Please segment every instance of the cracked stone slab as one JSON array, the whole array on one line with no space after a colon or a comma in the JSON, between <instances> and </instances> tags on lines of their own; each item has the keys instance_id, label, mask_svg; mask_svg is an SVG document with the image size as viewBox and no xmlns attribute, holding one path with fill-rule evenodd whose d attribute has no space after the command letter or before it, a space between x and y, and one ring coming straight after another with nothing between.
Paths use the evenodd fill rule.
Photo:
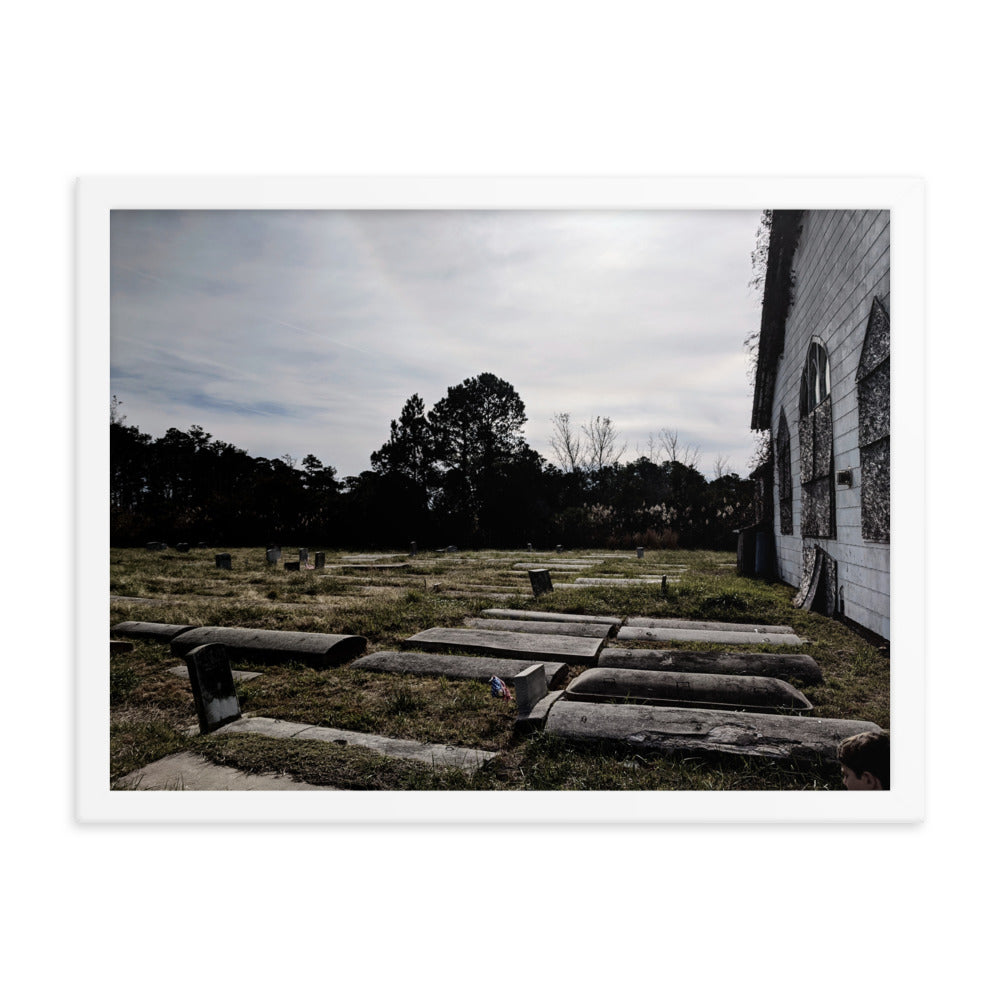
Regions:
<instances>
[{"instance_id":1,"label":"cracked stone slab","mask_svg":"<svg viewBox=\"0 0 1000 1000\"><path fill-rule=\"evenodd\" d=\"M564 697L553 705L546 720L545 731L571 740L620 742L636 749L688 753L721 753L777 759L802 758L820 758L830 765L836 765L838 744L846 737L863 732L881 732L880 728L871 722L756 713L620 704L573 702Z\"/></svg>"},{"instance_id":2,"label":"cracked stone slab","mask_svg":"<svg viewBox=\"0 0 1000 1000\"><path fill-rule=\"evenodd\" d=\"M789 626L746 623L733 623L714 621L699 621L680 619L663 619L631 616L625 619L625 626L645 628L672 629L676 628L685 629L709 629L723 631L743 631L761 633L788 634L794 634L794 630Z\"/></svg>"},{"instance_id":3,"label":"cracked stone slab","mask_svg":"<svg viewBox=\"0 0 1000 1000\"><path fill-rule=\"evenodd\" d=\"M585 622L552 622L491 618L468 618L463 620L463 625L468 628L501 631L521 632L531 634L573 635L590 638L608 638L614 625Z\"/></svg>"},{"instance_id":4,"label":"cracked stone slab","mask_svg":"<svg viewBox=\"0 0 1000 1000\"><path fill-rule=\"evenodd\" d=\"M433 767L455 767L471 774L497 755L493 752L447 745L423 743L415 740L401 739L334 728L299 724L263 717L250 717L237 720L222 727L213 734L252 733L274 738L312 740L362 747L386 756L413 761Z\"/></svg>"},{"instance_id":5,"label":"cracked stone slab","mask_svg":"<svg viewBox=\"0 0 1000 1000\"><path fill-rule=\"evenodd\" d=\"M452 628L430 628L404 640L403 647L445 651L454 650L524 660L553 660L573 664L596 665L596 659L606 640L566 635L535 635L514 632Z\"/></svg>"},{"instance_id":6,"label":"cracked stone slab","mask_svg":"<svg viewBox=\"0 0 1000 1000\"><path fill-rule=\"evenodd\" d=\"M601 624L620 626L623 622L622 618L607 616L598 616L553 612L544 612L529 610L491 608L480 611L480 616L514 620Z\"/></svg>"},{"instance_id":7,"label":"cracked stone slab","mask_svg":"<svg viewBox=\"0 0 1000 1000\"><path fill-rule=\"evenodd\" d=\"M621 641L639 641L643 640L665 642L677 641L737 644L787 645L791 646L803 645L806 641L793 634L767 633L692 628L688 629L673 628L669 629L643 628L624 626L619 630L617 638Z\"/></svg>"},{"instance_id":8,"label":"cracked stone slab","mask_svg":"<svg viewBox=\"0 0 1000 1000\"><path fill-rule=\"evenodd\" d=\"M379 651L354 661L351 667L386 673L412 674L418 676L441 676L458 680L470 679L488 682L493 675L499 677L507 684L512 684L515 676L526 668L524 660L511 658L443 654L420 652ZM569 670L567 663L545 661L544 666L547 683L550 688L564 682Z\"/></svg>"}]
</instances>

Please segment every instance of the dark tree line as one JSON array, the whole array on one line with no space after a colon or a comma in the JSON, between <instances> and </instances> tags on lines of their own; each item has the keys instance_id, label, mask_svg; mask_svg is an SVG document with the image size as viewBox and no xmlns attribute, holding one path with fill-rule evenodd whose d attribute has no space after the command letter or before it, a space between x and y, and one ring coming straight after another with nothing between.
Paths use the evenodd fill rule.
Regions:
<instances>
[{"instance_id":1,"label":"dark tree line","mask_svg":"<svg viewBox=\"0 0 1000 1000\"><path fill-rule=\"evenodd\" d=\"M111 544L134 545L155 541L236 545L299 544L334 547L405 546L414 539L423 547L498 547L609 546L735 548L735 529L752 519L753 486L733 473L708 482L694 467L675 460L656 463L645 457L622 465L621 460L560 469L545 461L524 439L525 406L513 386L488 372L454 386L427 412L420 396L411 396L390 426L388 441L371 456L371 470L344 480L312 454L301 460L255 458L193 425L186 433L172 428L157 440L126 423L113 402L111 429Z\"/></svg>"}]
</instances>

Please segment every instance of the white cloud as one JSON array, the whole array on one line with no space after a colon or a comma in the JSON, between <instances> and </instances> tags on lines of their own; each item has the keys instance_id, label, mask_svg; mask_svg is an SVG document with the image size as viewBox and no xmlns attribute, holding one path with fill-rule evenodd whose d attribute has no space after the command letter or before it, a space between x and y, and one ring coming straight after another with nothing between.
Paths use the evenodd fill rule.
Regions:
<instances>
[{"instance_id":1,"label":"white cloud","mask_svg":"<svg viewBox=\"0 0 1000 1000\"><path fill-rule=\"evenodd\" d=\"M744 336L759 323L757 304L747 289L758 212L715 211L651 212L251 212L115 212L112 225L112 391L122 398L129 421L157 436L169 427L195 424L253 454L313 453L345 474L361 473L408 396L419 393L428 408L463 379L488 370L512 383L526 403L529 443L547 455L551 414L568 410L578 424L597 414L609 416L634 446L665 426L706 455L724 452L741 473L752 451Z\"/></svg>"}]
</instances>

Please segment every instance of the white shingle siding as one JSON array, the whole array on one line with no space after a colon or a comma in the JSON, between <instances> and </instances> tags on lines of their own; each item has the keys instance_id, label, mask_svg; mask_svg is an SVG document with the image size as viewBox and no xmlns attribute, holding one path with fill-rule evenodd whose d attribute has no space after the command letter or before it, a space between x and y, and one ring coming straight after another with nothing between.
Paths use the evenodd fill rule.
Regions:
<instances>
[{"instance_id":1,"label":"white shingle siding","mask_svg":"<svg viewBox=\"0 0 1000 1000\"><path fill-rule=\"evenodd\" d=\"M889 259L890 231L888 211L859 210L855 211L806 211L794 262L795 287L785 329L784 351L777 368L771 426L776 431L782 406L789 426L792 470L793 535L780 534L779 501L775 487L775 532L779 578L796 587L801 583L803 543L821 545L837 563L838 587L843 589L844 615L883 637L889 638L889 544L863 540L861 525L861 475L858 430L859 417L856 375L873 298L878 295L891 314ZM833 443L833 472L850 469L854 480L851 487L835 486L836 538L803 540L801 533L801 490L799 466L799 385L808 347L813 337L819 337L829 355L834 432Z\"/></svg>"}]
</instances>

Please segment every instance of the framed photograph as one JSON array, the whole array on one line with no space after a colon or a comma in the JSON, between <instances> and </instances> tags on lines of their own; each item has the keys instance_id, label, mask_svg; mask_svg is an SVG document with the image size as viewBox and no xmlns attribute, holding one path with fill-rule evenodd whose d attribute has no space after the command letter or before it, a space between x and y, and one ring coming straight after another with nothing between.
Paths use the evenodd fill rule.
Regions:
<instances>
[{"instance_id":1,"label":"framed photograph","mask_svg":"<svg viewBox=\"0 0 1000 1000\"><path fill-rule=\"evenodd\" d=\"M767 178L86 178L77 185L77 817L81 822L508 823L916 822L924 817L924 192L920 180Z\"/></svg>"}]
</instances>

